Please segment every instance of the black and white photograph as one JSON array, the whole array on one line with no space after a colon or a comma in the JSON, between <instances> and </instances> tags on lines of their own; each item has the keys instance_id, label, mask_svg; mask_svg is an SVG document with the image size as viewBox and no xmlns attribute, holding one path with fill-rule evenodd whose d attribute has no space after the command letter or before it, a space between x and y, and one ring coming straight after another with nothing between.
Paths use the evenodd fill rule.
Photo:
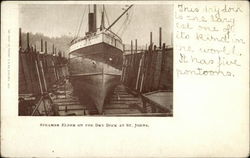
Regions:
<instances>
[{"instance_id":1,"label":"black and white photograph","mask_svg":"<svg viewBox=\"0 0 250 158\"><path fill-rule=\"evenodd\" d=\"M19 88L18 110L19 116L164 116L173 116L173 5L163 5L155 4L151 5L135 4L49 4L19 4Z\"/></svg>"},{"instance_id":2,"label":"black and white photograph","mask_svg":"<svg viewBox=\"0 0 250 158\"><path fill-rule=\"evenodd\" d=\"M249 28L249 2L245 1L166 1L159 1L2 1L1 6L1 89L0 157L50 157L69 158L73 157L94 158L123 158L143 157L147 158L188 157L249 157Z\"/></svg>"}]
</instances>

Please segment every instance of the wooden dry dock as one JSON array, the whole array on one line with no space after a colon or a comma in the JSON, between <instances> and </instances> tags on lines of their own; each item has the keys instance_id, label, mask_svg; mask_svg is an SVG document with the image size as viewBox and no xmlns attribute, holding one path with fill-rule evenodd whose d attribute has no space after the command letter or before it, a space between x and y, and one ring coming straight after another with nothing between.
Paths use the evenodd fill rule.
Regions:
<instances>
[{"instance_id":1,"label":"wooden dry dock","mask_svg":"<svg viewBox=\"0 0 250 158\"><path fill-rule=\"evenodd\" d=\"M67 78L65 81L58 84L54 92L52 97L54 104L57 108L59 116L85 116L83 115L90 116L145 116L172 116L172 111L171 113L164 111L160 111L160 109L153 110L147 110L156 108L153 103L151 104L148 100L145 108L145 98L141 95L136 95L127 88L122 84L118 85L114 90L112 95L105 103L103 109L103 114L101 115L97 114L93 114L91 107L81 104L76 96L73 95L73 88Z\"/></svg>"},{"instance_id":2,"label":"wooden dry dock","mask_svg":"<svg viewBox=\"0 0 250 158\"><path fill-rule=\"evenodd\" d=\"M58 114L61 116L79 116L86 115L85 107L82 105L80 103L77 97L73 96L73 89L71 85L67 79L65 79L64 82L58 85L57 84L56 90L54 93L53 99L54 103L58 110Z\"/></svg>"},{"instance_id":3,"label":"wooden dry dock","mask_svg":"<svg viewBox=\"0 0 250 158\"><path fill-rule=\"evenodd\" d=\"M133 41L131 41L131 50L124 54L121 80L121 84L116 87L110 97L106 98L103 108L103 113L99 114L96 108L92 105L82 105L77 97L74 93L73 88L70 83L68 77L69 79L67 60L61 53L57 53L53 44L52 52L47 52L47 43L45 40L45 49L43 49L44 42L41 38L41 52L29 46L29 34L27 34L27 48L23 50L20 38L19 63L19 116L84 116L82 115L93 116L173 116L173 48L165 46L165 43L161 44L161 27L159 30L160 40L159 47L153 45L152 38L152 33L150 33L150 45L144 50L137 50L137 40L135 40L135 48L133 48Z\"/></svg>"},{"instance_id":4,"label":"wooden dry dock","mask_svg":"<svg viewBox=\"0 0 250 158\"><path fill-rule=\"evenodd\" d=\"M142 101L140 97L136 96L134 96L128 92L124 86L124 85L121 84L116 87L111 98L110 99L104 106L104 115L111 116L113 116L123 114L138 114L142 113Z\"/></svg>"},{"instance_id":5,"label":"wooden dry dock","mask_svg":"<svg viewBox=\"0 0 250 158\"><path fill-rule=\"evenodd\" d=\"M142 112L142 101L140 97L131 95L133 94L128 93L125 87L121 84L116 87L111 97L105 103L102 116L112 116L124 114L141 114ZM54 93L54 95L52 98L56 107L58 107L58 112L60 116L78 116L89 115L89 114L92 109L91 109L87 106L80 104L80 103L77 97L73 95L73 89L69 81L66 79L63 83L59 84L56 88L57 89Z\"/></svg>"}]
</instances>

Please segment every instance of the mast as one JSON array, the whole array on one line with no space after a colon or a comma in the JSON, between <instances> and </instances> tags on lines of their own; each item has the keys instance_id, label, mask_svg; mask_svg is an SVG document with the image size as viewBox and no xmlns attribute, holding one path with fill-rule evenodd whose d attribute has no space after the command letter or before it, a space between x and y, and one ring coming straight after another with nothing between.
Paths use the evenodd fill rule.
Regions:
<instances>
[{"instance_id":1,"label":"mast","mask_svg":"<svg viewBox=\"0 0 250 158\"><path fill-rule=\"evenodd\" d=\"M130 5L117 19L106 29L109 30L121 17L134 5Z\"/></svg>"},{"instance_id":2,"label":"mast","mask_svg":"<svg viewBox=\"0 0 250 158\"><path fill-rule=\"evenodd\" d=\"M97 28L96 23L96 4L94 4L94 11L93 24L93 30L95 33Z\"/></svg>"},{"instance_id":3,"label":"mast","mask_svg":"<svg viewBox=\"0 0 250 158\"><path fill-rule=\"evenodd\" d=\"M105 21L104 16L104 4L103 6L101 19L101 23L100 30L103 30L105 27L105 23L104 19Z\"/></svg>"}]
</instances>

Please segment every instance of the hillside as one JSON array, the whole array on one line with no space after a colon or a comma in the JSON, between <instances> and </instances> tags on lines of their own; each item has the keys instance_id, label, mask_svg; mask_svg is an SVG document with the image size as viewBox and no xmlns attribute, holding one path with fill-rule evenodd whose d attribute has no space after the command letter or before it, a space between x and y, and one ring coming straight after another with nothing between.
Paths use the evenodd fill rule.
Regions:
<instances>
[{"instance_id":1,"label":"hillside","mask_svg":"<svg viewBox=\"0 0 250 158\"><path fill-rule=\"evenodd\" d=\"M58 52L59 51L67 53L68 51L70 41L74 38L73 37L62 35L64 36L58 37L51 37L53 38L44 35L40 33L32 34L34 33L29 33L29 36L30 46L36 47L37 50L41 50L41 40L42 38L44 42L47 41L47 47L48 53L52 53L53 43ZM26 33L22 33L21 35L22 39L21 37L22 44L22 48L25 49L27 48L27 35Z\"/></svg>"}]
</instances>

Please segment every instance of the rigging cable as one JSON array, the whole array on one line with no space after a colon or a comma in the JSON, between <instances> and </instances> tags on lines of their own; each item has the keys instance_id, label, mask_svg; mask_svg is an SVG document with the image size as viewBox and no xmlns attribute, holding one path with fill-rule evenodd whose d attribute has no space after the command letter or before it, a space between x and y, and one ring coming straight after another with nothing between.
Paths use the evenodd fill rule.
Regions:
<instances>
[{"instance_id":1,"label":"rigging cable","mask_svg":"<svg viewBox=\"0 0 250 158\"><path fill-rule=\"evenodd\" d=\"M128 19L126 24L125 24L124 28L121 33L120 36L122 37L129 24L131 23L134 12L134 9L131 10L131 14L129 14L128 18L126 19Z\"/></svg>"},{"instance_id":2,"label":"rigging cable","mask_svg":"<svg viewBox=\"0 0 250 158\"><path fill-rule=\"evenodd\" d=\"M128 13L126 17L126 18L122 24L122 25L118 31L117 30L117 34L119 34L121 30L125 27L127 22L128 22L128 17L129 19Z\"/></svg>"},{"instance_id":3,"label":"rigging cable","mask_svg":"<svg viewBox=\"0 0 250 158\"><path fill-rule=\"evenodd\" d=\"M77 34L75 37L76 39L78 37L80 30L80 29L82 26L83 21L86 10L86 8L85 6L84 12L81 19L80 25L78 29Z\"/></svg>"},{"instance_id":4,"label":"rigging cable","mask_svg":"<svg viewBox=\"0 0 250 158\"><path fill-rule=\"evenodd\" d=\"M129 12L126 13L126 18L122 24L120 28L117 32L118 35L122 29L123 30L125 28L126 24L127 23L130 16ZM123 7L122 9L124 9Z\"/></svg>"},{"instance_id":5,"label":"rigging cable","mask_svg":"<svg viewBox=\"0 0 250 158\"><path fill-rule=\"evenodd\" d=\"M104 6L104 14L107 20L108 24L109 27L110 24L109 20L106 10L106 8Z\"/></svg>"},{"instance_id":6,"label":"rigging cable","mask_svg":"<svg viewBox=\"0 0 250 158\"><path fill-rule=\"evenodd\" d=\"M77 35L77 34L81 21L79 21L83 18L83 14L82 17L78 19L79 23L76 27L75 29L74 38L72 39L75 39Z\"/></svg>"}]
</instances>

